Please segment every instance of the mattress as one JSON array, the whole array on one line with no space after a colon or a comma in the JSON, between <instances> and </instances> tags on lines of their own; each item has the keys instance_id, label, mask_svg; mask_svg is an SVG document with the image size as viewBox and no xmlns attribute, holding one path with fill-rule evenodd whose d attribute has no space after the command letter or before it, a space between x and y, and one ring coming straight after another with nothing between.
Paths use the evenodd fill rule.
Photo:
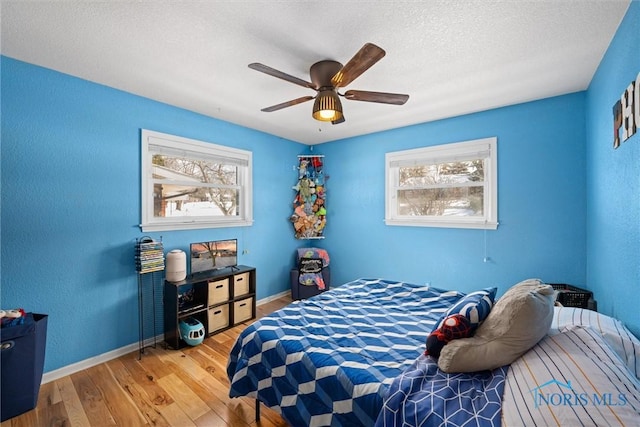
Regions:
<instances>
[{"instance_id":1,"label":"mattress","mask_svg":"<svg viewBox=\"0 0 640 427\"><path fill-rule=\"evenodd\" d=\"M380 279L359 279L307 300L294 302L287 307L257 321L240 334L230 354L227 371L231 384L230 397L245 396L254 397L279 413L292 426L360 425L371 426L375 423L389 385L423 353L426 337L445 310L459 300L464 294L454 291L444 291L403 282Z\"/></svg>"}]
</instances>

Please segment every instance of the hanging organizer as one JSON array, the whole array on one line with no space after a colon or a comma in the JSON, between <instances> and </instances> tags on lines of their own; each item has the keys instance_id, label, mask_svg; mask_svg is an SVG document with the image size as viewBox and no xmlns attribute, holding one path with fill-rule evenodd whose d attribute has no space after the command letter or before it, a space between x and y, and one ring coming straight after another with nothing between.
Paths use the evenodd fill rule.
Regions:
<instances>
[{"instance_id":1,"label":"hanging organizer","mask_svg":"<svg viewBox=\"0 0 640 427\"><path fill-rule=\"evenodd\" d=\"M323 155L307 155L305 156L298 156L298 183L293 188L297 193L293 203L294 212L290 219L294 228L296 239L320 239L324 238L323 233L326 223L326 197L325 184L326 178L323 169Z\"/></svg>"}]
</instances>

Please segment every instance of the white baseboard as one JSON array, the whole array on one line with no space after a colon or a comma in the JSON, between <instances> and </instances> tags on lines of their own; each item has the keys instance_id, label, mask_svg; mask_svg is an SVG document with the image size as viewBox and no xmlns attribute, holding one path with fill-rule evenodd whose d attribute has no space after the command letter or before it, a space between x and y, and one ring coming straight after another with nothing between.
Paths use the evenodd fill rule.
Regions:
<instances>
[{"instance_id":1,"label":"white baseboard","mask_svg":"<svg viewBox=\"0 0 640 427\"><path fill-rule=\"evenodd\" d=\"M286 291L281 292L262 299L261 300L257 300L256 305L258 306L269 302L282 297L285 296L290 295L291 291L290 290L286 290Z\"/></svg>"},{"instance_id":2,"label":"white baseboard","mask_svg":"<svg viewBox=\"0 0 640 427\"><path fill-rule=\"evenodd\" d=\"M75 373L109 361L140 349L138 342L89 358L43 374L42 384L44 384ZM161 345L164 340L164 335L158 335L156 338L157 345ZM149 338L144 343L145 347L154 344L153 338Z\"/></svg>"},{"instance_id":3,"label":"white baseboard","mask_svg":"<svg viewBox=\"0 0 640 427\"><path fill-rule=\"evenodd\" d=\"M138 350L140 345L136 342L120 348L89 358L43 374L42 384L44 384L75 373L109 361ZM282 297L290 293L290 289L257 301L255 305L261 305ZM155 342L160 346L164 341L164 335L158 335ZM153 345L155 339L149 338L144 342L144 346Z\"/></svg>"}]
</instances>

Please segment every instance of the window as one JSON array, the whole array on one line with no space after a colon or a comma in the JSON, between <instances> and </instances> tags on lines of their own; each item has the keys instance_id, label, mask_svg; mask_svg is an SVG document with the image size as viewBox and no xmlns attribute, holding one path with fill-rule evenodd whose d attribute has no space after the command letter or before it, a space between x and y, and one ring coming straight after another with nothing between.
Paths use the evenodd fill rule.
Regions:
<instances>
[{"instance_id":1,"label":"window","mask_svg":"<svg viewBox=\"0 0 640 427\"><path fill-rule=\"evenodd\" d=\"M223 227L244 226L252 224L252 152L151 131L142 129L141 181L142 231L155 231Z\"/></svg>"},{"instance_id":2,"label":"window","mask_svg":"<svg viewBox=\"0 0 640 427\"><path fill-rule=\"evenodd\" d=\"M498 225L497 218L497 142L496 137L388 153L385 157L386 167L385 221L388 225L463 228L496 229Z\"/></svg>"}]
</instances>

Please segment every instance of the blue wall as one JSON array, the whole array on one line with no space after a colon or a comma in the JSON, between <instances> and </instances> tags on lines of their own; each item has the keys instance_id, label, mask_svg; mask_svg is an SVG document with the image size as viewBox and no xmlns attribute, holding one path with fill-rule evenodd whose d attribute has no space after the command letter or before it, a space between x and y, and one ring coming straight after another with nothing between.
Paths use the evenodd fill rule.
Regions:
<instances>
[{"instance_id":1,"label":"blue wall","mask_svg":"<svg viewBox=\"0 0 640 427\"><path fill-rule=\"evenodd\" d=\"M332 280L339 283L362 276L384 277L418 283L430 282L434 286L469 291L488 286L498 286L499 294L520 280L535 277L548 281L585 285L585 152L584 92L384 132L322 145L317 149L328 156L327 167L330 171L328 213L331 220L327 226L325 245L332 255ZM498 219L500 224L497 230L478 230L388 226L384 222L384 157L386 152L487 137L496 136L498 141ZM484 263L485 255L491 259Z\"/></svg>"},{"instance_id":2,"label":"blue wall","mask_svg":"<svg viewBox=\"0 0 640 427\"><path fill-rule=\"evenodd\" d=\"M28 64L2 57L2 223L2 279L1 308L23 307L30 311L50 314L45 372L137 342L138 334L137 285L133 255L135 239L147 234L140 232L140 129L144 128L215 143L251 150L254 157L254 223L253 227L153 233L154 237L162 236L166 249L187 249L189 242L238 237L240 249L250 253L240 256L240 262L258 268L258 300L288 289L288 269L298 242L293 238L289 204L297 174L292 168L297 162L296 156L307 149L304 145L220 121Z\"/></svg>"},{"instance_id":3,"label":"blue wall","mask_svg":"<svg viewBox=\"0 0 640 427\"><path fill-rule=\"evenodd\" d=\"M326 154L328 224L325 240L315 242L331 251L333 285L360 277L383 277L470 291L488 285L498 286L500 294L517 281L535 276L550 282L565 282L593 289L602 312L620 317L640 336L640 317L635 307L640 291L640 138L637 134L615 152L611 147L612 105L640 69L640 6L634 0L588 91L316 146L314 154ZM305 242L295 241L289 221L295 174L296 155L309 152L307 146L210 118L11 59L2 56L1 261L1 308L21 307L50 315L45 371L50 371L137 342L137 285L133 262L133 244L140 233L139 155L141 128L247 149L254 153L254 223L253 227L154 233L154 238L162 235L166 249L186 248L190 241L238 237L242 249L250 250L239 261L258 268L258 299L288 290L288 273L295 248ZM384 224L384 156L386 152L492 136L498 137L499 229L491 231L388 226Z\"/></svg>"},{"instance_id":4,"label":"blue wall","mask_svg":"<svg viewBox=\"0 0 640 427\"><path fill-rule=\"evenodd\" d=\"M640 312L638 308L640 289L640 132L631 137L617 149L613 149L613 106L630 83L638 78L640 71L640 2L633 1L590 85L587 98L587 230L588 235L587 250L587 275L588 283L598 297L599 310L620 318L629 326L636 336L640 336Z\"/></svg>"}]
</instances>

